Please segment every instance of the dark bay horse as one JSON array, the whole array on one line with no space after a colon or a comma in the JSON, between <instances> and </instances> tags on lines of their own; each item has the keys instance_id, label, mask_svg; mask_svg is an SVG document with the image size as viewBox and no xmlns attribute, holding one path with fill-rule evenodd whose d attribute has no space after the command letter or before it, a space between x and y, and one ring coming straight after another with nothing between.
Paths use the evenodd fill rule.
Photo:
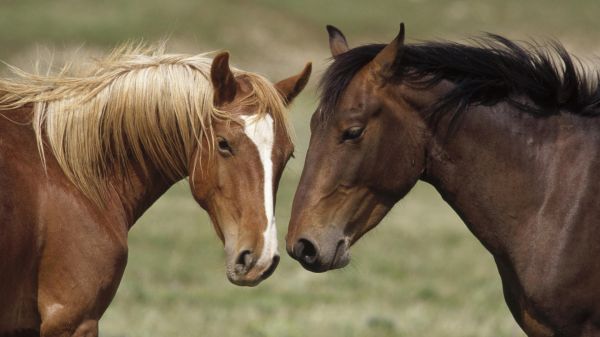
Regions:
<instances>
[{"instance_id":1,"label":"dark bay horse","mask_svg":"<svg viewBox=\"0 0 600 337\"><path fill-rule=\"evenodd\" d=\"M559 44L518 44L499 36L489 36L468 44L445 42L404 43L404 28L401 24L400 34L388 45L370 45L349 49L343 34L335 28L328 27L331 50L334 60L321 81L321 102L311 121L311 139L301 180L295 196L287 240L288 253L311 271L320 272L345 266L349 260L349 247L381 220L395 203L405 196L419 179L432 184L494 257L502 280L506 302L519 325L529 336L600 336L600 116L600 95L597 71L592 75Z\"/></svg>"},{"instance_id":2,"label":"dark bay horse","mask_svg":"<svg viewBox=\"0 0 600 337\"><path fill-rule=\"evenodd\" d=\"M0 283L0 336L98 336L98 321L114 296L126 265L128 231L145 210L174 183L188 176L193 196L208 213L226 252L227 277L235 284L253 286L269 276L279 262L274 214L274 199L281 174L293 150L286 117L286 106L304 87L310 75L310 64L299 74L274 85L261 76L229 67L229 53L221 53L212 60L203 55L182 55L124 47L79 75L37 76L16 70L17 78L0 80Z\"/></svg>"}]
</instances>

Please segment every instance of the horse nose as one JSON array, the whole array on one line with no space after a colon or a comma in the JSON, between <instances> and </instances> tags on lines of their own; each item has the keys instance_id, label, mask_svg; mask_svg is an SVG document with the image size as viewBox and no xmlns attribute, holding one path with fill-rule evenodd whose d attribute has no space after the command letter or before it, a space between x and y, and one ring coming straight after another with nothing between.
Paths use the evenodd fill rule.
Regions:
<instances>
[{"instance_id":1,"label":"horse nose","mask_svg":"<svg viewBox=\"0 0 600 337\"><path fill-rule=\"evenodd\" d=\"M310 240L305 238L301 238L294 244L292 252L292 257L302 263L302 265L312 270L318 263L318 249L316 245Z\"/></svg>"},{"instance_id":2,"label":"horse nose","mask_svg":"<svg viewBox=\"0 0 600 337\"><path fill-rule=\"evenodd\" d=\"M275 255L272 260L270 265L269 268L262 273L261 277L264 279L265 279L272 275L278 265L280 260L280 256L279 255Z\"/></svg>"},{"instance_id":3,"label":"horse nose","mask_svg":"<svg viewBox=\"0 0 600 337\"><path fill-rule=\"evenodd\" d=\"M242 250L238 256L235 261L234 270L237 275L241 276L247 274L250 269L251 269L255 262L255 258L250 250Z\"/></svg>"}]
</instances>

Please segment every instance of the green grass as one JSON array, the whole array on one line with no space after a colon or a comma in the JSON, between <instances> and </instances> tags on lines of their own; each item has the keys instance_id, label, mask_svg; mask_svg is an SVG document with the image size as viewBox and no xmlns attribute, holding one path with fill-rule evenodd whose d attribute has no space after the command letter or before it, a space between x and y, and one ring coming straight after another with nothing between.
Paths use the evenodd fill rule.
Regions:
<instances>
[{"instance_id":1,"label":"green grass","mask_svg":"<svg viewBox=\"0 0 600 337\"><path fill-rule=\"evenodd\" d=\"M352 249L353 261L346 269L322 274L310 274L285 255L274 275L256 288L240 288L229 283L225 277L223 249L206 215L192 199L187 184L183 182L172 189L148 211L129 233L130 254L127 270L115 299L101 321L101 335L110 337L187 336L439 336L523 336L510 315L502 297L500 280L491 257L429 185L419 184L391 213L383 222ZM286 230L292 198L301 171L309 133L307 124L316 104L314 85L329 56L324 25L333 24L345 31L351 45L369 42L387 42L396 35L399 21L406 22L408 39L455 38L490 31L518 38L555 36L583 55L595 51L600 31L600 2L593 0L558 1L554 0L494 0L490 1L376 0L353 3L342 0L323 1L245 0L117 0L103 1L81 0L40 1L28 0L4 0L0 4L0 58L28 68L35 58L46 58L37 50L56 50L57 58L62 58L61 50L71 50L84 44L84 54L94 54L126 40L153 40L169 35L173 51L198 52L219 49L232 50L232 62L246 69L263 73L275 80L299 71L306 61L314 60L316 68L311 85L294 107L292 116L298 137L296 159L290 163L282 180L277 206L277 214L281 243Z\"/></svg>"},{"instance_id":2,"label":"green grass","mask_svg":"<svg viewBox=\"0 0 600 337\"><path fill-rule=\"evenodd\" d=\"M309 41L324 33L323 26L327 24L337 25L353 35L357 34L364 38L392 38L398 23L403 20L411 32L421 37L446 36L484 31L503 32L524 36L531 33L573 37L590 40L595 35L600 24L596 18L600 8L600 3L592 0L576 0L568 2L553 0L533 0L525 2L514 0L485 2L474 0L452 1L418 0L399 1L393 0L377 0L359 4L351 4L343 0L322 1L318 0L291 1L269 0L205 0L201 1L189 0L162 1L158 0L112 0L108 1L74 0L49 1L31 0L5 0L0 5L0 27L4 33L0 37L4 55L11 53L10 49L28 45L33 42L70 44L78 42L109 45L129 38L153 38L167 34L186 39L194 39L228 45L241 42L244 47L252 47L253 38L247 39L261 29L268 29L263 38L270 38L276 41Z\"/></svg>"},{"instance_id":3,"label":"green grass","mask_svg":"<svg viewBox=\"0 0 600 337\"><path fill-rule=\"evenodd\" d=\"M131 233L131 249L129 265L122 285L114 302L102 321L103 332L109 336L307 336L509 336L519 335L501 297L500 284L491 258L441 202L429 186L420 185L388 218L384 223L353 248L353 263L344 270L321 274L312 274L305 271L296 263L285 257L274 275L257 288L237 288L225 280L222 248L206 219L188 196L187 185L178 185L170 194L158 203ZM168 214L183 214L177 218ZM280 214L279 219L285 219L285 214Z\"/></svg>"}]
</instances>

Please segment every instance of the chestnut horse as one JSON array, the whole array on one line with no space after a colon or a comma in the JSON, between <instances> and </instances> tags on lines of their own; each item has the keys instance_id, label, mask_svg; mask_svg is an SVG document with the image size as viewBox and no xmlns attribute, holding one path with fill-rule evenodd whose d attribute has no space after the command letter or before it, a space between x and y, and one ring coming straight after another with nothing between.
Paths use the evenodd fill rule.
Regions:
<instances>
[{"instance_id":1,"label":"chestnut horse","mask_svg":"<svg viewBox=\"0 0 600 337\"><path fill-rule=\"evenodd\" d=\"M228 53L221 53L212 60L203 55L166 54L157 49L122 48L79 75L36 76L15 69L18 78L0 80L0 250L0 336L98 336L98 321L114 296L126 265L128 231L145 210L174 183L188 176L193 197L209 214L218 235L225 245L227 278L235 284L252 286L271 275L279 262L274 214L274 198L282 171L293 150L286 117L286 106L304 87L310 75L310 64L299 74L273 85L260 75L230 68Z\"/></svg>"},{"instance_id":2,"label":"chestnut horse","mask_svg":"<svg viewBox=\"0 0 600 337\"><path fill-rule=\"evenodd\" d=\"M419 179L432 184L494 257L503 283L505 299L515 319L529 336L600 336L600 119L599 74L587 75L580 63L572 58L558 42L545 47L534 44L518 44L496 35L476 40L474 45L445 42L404 43L404 28L401 24L400 34L388 45L370 45L349 49L343 34L333 27L328 27L331 50L334 60L321 81L322 96L319 107L311 121L311 139L301 180L295 196L287 241L287 251L307 269L318 272L345 266L349 260L349 247L381 220L395 203L405 195Z\"/></svg>"}]
</instances>

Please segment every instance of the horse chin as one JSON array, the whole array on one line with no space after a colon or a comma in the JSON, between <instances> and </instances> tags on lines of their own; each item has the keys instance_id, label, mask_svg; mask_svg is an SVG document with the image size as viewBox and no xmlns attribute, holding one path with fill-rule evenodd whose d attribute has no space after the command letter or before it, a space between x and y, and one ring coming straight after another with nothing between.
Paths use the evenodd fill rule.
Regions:
<instances>
[{"instance_id":1,"label":"horse chin","mask_svg":"<svg viewBox=\"0 0 600 337\"><path fill-rule=\"evenodd\" d=\"M229 264L227 266L227 270L226 274L229 281L234 284L238 286L243 286L252 287L256 286L266 279L271 276L277 267L280 259L279 255L275 255L269 265L263 266L254 265L251 269L244 273L241 273Z\"/></svg>"},{"instance_id":2,"label":"horse chin","mask_svg":"<svg viewBox=\"0 0 600 337\"><path fill-rule=\"evenodd\" d=\"M231 273L227 273L227 277L230 282L235 285L239 286L252 287L256 286L262 282L263 278L259 277L255 279L250 279L246 277L240 277L242 278L229 274Z\"/></svg>"}]
</instances>

